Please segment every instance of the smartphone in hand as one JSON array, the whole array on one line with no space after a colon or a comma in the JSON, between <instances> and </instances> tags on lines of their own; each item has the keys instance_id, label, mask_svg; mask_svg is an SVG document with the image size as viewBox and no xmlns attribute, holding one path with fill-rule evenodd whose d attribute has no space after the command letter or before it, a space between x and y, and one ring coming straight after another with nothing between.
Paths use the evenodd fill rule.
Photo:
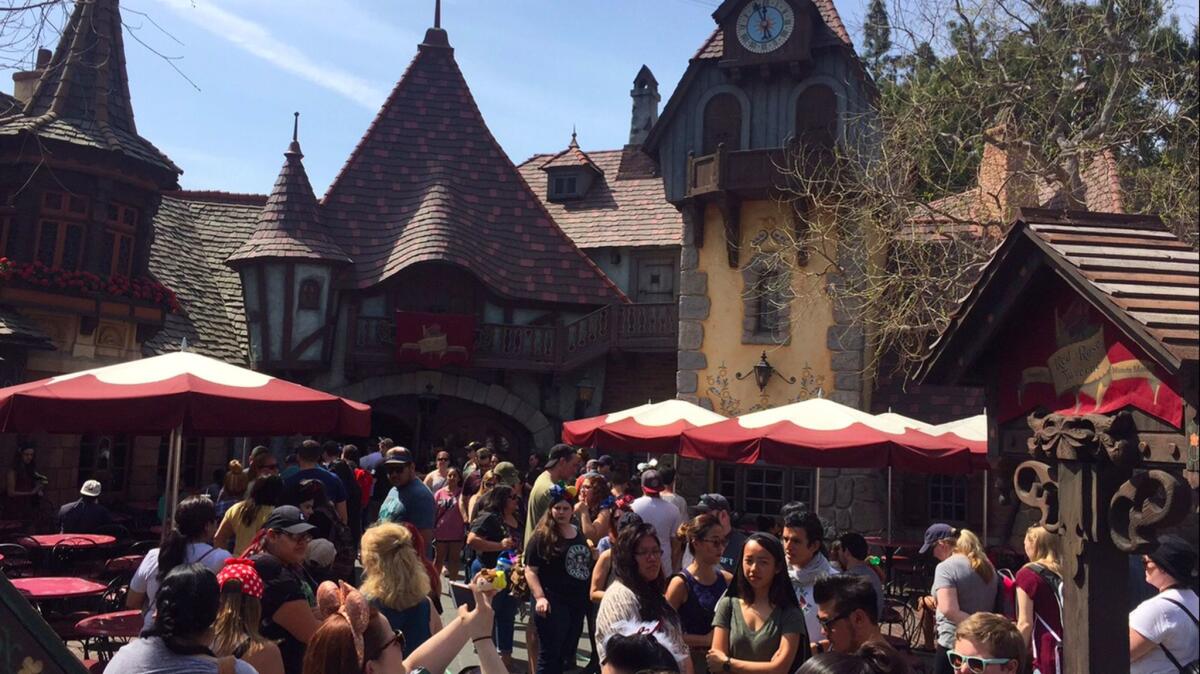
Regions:
<instances>
[{"instance_id":1,"label":"smartphone in hand","mask_svg":"<svg viewBox=\"0 0 1200 674\"><path fill-rule=\"evenodd\" d=\"M466 606L468 610L475 610L475 600L474 593L468 584L457 581L450 581L451 594L456 606Z\"/></svg>"}]
</instances>

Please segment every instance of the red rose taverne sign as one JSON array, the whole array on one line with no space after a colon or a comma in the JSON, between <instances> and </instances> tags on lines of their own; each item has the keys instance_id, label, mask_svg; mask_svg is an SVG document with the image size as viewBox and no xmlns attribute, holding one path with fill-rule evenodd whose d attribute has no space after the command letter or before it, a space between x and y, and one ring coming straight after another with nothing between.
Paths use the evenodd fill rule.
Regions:
<instances>
[{"instance_id":1,"label":"red rose taverne sign","mask_svg":"<svg viewBox=\"0 0 1200 674\"><path fill-rule=\"evenodd\" d=\"M1100 414L1132 406L1179 429L1182 422L1183 404L1175 382L1164 375L1130 342L1086 301L1073 292L1062 289L1051 304L1053 311L1034 314L1029 323L1021 327L1019 339L1006 348L1015 356L1004 359L1019 366L1002 369L999 385L999 420L1003 422L1023 415L1039 407L1067 414Z\"/></svg>"},{"instance_id":2,"label":"red rose taverne sign","mask_svg":"<svg viewBox=\"0 0 1200 674\"><path fill-rule=\"evenodd\" d=\"M448 314L396 311L396 357L398 362L414 362L428 368L437 368L447 365L468 363L475 337L475 317L470 315Z\"/></svg>"}]
</instances>

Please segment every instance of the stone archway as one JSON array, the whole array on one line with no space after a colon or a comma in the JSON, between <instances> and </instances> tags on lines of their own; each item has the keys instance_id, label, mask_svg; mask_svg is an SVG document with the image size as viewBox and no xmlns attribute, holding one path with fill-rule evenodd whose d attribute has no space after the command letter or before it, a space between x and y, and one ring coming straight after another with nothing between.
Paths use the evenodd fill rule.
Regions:
<instances>
[{"instance_id":1,"label":"stone archway","mask_svg":"<svg viewBox=\"0 0 1200 674\"><path fill-rule=\"evenodd\" d=\"M393 396L414 395L431 392L440 396L462 399L492 408L514 420L528 431L536 448L546 450L556 441L553 425L541 412L502 386L484 383L469 377L431 371L421 371L401 374L371 377L331 390L332 394L362 402Z\"/></svg>"}]
</instances>

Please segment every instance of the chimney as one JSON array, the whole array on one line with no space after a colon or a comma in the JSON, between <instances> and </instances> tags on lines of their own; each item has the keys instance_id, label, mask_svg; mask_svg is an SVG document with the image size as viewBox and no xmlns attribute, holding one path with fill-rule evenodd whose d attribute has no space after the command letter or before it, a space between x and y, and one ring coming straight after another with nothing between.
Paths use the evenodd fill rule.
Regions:
<instances>
[{"instance_id":1,"label":"chimney","mask_svg":"<svg viewBox=\"0 0 1200 674\"><path fill-rule=\"evenodd\" d=\"M1005 149L986 138L978 176L978 183L984 208L995 218L1006 222L1014 216L1017 209L1023 206L1037 206L1032 177L1025 173L1025 150L1011 148ZM1005 143L1008 132L1005 125L999 125L987 130L986 136Z\"/></svg>"},{"instance_id":2,"label":"chimney","mask_svg":"<svg viewBox=\"0 0 1200 674\"><path fill-rule=\"evenodd\" d=\"M28 103L32 97L38 81L48 65L52 57L52 52L44 48L39 48L37 55L35 68L30 71L15 72L12 76L14 83L14 97L23 104Z\"/></svg>"},{"instance_id":3,"label":"chimney","mask_svg":"<svg viewBox=\"0 0 1200 674\"><path fill-rule=\"evenodd\" d=\"M651 129L658 119L658 105L660 101L660 96L658 92L658 84L652 73L647 66L643 65L635 78L631 92L632 102L632 111L631 128L629 140L630 145L639 146L643 144Z\"/></svg>"}]
</instances>

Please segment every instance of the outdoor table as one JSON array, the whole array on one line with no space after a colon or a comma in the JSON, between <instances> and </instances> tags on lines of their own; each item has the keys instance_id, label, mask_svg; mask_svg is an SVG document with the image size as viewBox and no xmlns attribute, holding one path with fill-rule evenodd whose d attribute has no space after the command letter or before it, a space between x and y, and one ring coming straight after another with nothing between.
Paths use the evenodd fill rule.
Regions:
<instances>
[{"instance_id":1,"label":"outdoor table","mask_svg":"<svg viewBox=\"0 0 1200 674\"><path fill-rule=\"evenodd\" d=\"M69 547L87 548L110 545L116 543L116 538L110 535L94 534L67 534L53 534L33 535L26 538L42 548L52 548L60 544Z\"/></svg>"},{"instance_id":2,"label":"outdoor table","mask_svg":"<svg viewBox=\"0 0 1200 674\"><path fill-rule=\"evenodd\" d=\"M82 578L72 577L30 577L11 579L10 583L32 602L90 596L104 593L108 589L106 585Z\"/></svg>"},{"instance_id":3,"label":"outdoor table","mask_svg":"<svg viewBox=\"0 0 1200 674\"><path fill-rule=\"evenodd\" d=\"M130 639L138 637L143 627L143 613L139 610L125 610L91 616L78 622L75 627L77 632L85 636L103 638L123 638Z\"/></svg>"}]
</instances>

